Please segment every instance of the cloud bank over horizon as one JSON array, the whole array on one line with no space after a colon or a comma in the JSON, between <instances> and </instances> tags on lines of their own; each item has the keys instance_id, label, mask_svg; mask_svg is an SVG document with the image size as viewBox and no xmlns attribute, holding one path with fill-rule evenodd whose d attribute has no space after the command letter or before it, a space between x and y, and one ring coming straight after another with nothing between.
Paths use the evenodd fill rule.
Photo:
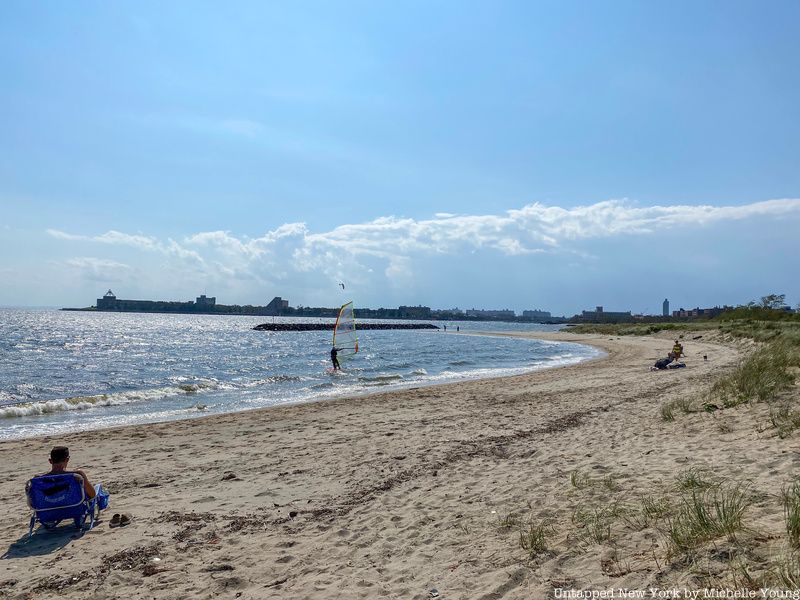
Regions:
<instances>
[{"instance_id":1,"label":"cloud bank over horizon","mask_svg":"<svg viewBox=\"0 0 800 600\"><path fill-rule=\"evenodd\" d=\"M509 264L534 269L536 257L590 271L594 262L605 259L602 241L626 244L632 238L647 238L657 234L679 235L688 231L713 228L723 230L739 222L761 219L800 219L800 199L778 199L733 206L639 206L629 200L609 200L567 209L537 202L496 214L475 215L440 213L428 220L388 216L366 222L339 225L328 231L310 231L305 223L286 223L258 237L241 236L222 230L186 234L178 239L160 239L142 232L128 233L112 230L98 234L73 233L49 228L45 232L67 252L71 244L79 245L83 255L56 262L79 281L116 283L135 278L138 289L151 294L196 290L201 286L216 290L221 302L229 303L254 301L272 295L291 295L298 302L324 302L327 291L341 280L378 298L375 289L383 290L387 297L418 294L417 280L428 280L421 273L454 268L463 261L501 271ZM102 245L108 249L98 256L87 256L89 249ZM716 265L722 259L712 257L707 263ZM475 272L475 281L480 284L482 272Z\"/></svg>"}]
</instances>

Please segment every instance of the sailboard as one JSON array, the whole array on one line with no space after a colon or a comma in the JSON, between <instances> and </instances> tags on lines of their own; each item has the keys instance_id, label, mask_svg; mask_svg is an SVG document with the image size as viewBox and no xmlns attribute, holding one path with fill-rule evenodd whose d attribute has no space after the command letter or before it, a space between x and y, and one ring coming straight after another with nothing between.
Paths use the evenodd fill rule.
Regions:
<instances>
[{"instance_id":1,"label":"sailboard","mask_svg":"<svg viewBox=\"0 0 800 600\"><path fill-rule=\"evenodd\" d=\"M337 356L340 361L352 358L359 351L358 342L353 305L351 301L341 306L333 331L333 335L332 346L338 350Z\"/></svg>"}]
</instances>

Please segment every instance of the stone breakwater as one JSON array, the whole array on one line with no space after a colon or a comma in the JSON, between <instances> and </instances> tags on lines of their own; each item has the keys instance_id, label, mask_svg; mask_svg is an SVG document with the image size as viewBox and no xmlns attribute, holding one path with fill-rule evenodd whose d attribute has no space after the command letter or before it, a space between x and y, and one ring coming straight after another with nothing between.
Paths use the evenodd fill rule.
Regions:
<instances>
[{"instance_id":1,"label":"stone breakwater","mask_svg":"<svg viewBox=\"0 0 800 600\"><path fill-rule=\"evenodd\" d=\"M334 323L265 323L257 325L253 328L254 330L269 331L318 331L333 330ZM356 328L359 330L386 330L409 329L439 329L439 327L431 324L423 323L358 323Z\"/></svg>"}]
</instances>

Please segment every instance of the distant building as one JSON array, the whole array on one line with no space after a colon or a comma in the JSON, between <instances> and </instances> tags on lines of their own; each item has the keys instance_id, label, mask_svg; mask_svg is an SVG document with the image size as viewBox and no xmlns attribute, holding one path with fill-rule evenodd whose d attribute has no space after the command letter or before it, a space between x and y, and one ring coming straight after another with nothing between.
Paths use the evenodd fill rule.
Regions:
<instances>
[{"instance_id":1,"label":"distant building","mask_svg":"<svg viewBox=\"0 0 800 600\"><path fill-rule=\"evenodd\" d=\"M286 312L289 306L288 300L284 300L280 297L274 297L268 304L265 308L266 308L265 314L272 316L277 316L281 315Z\"/></svg>"},{"instance_id":2,"label":"distant building","mask_svg":"<svg viewBox=\"0 0 800 600\"><path fill-rule=\"evenodd\" d=\"M456 307L457 308L445 309L431 309L431 316L435 318L439 318L456 319L460 318L464 316L464 311Z\"/></svg>"},{"instance_id":3,"label":"distant building","mask_svg":"<svg viewBox=\"0 0 800 600\"><path fill-rule=\"evenodd\" d=\"M536 309L534 310L525 310L521 313L523 318L536 319L550 319L552 314L548 311L544 311Z\"/></svg>"},{"instance_id":4,"label":"distant building","mask_svg":"<svg viewBox=\"0 0 800 600\"><path fill-rule=\"evenodd\" d=\"M662 316L667 317L670 315L669 308L669 301L670 300L666 299L663 301L662 308Z\"/></svg>"},{"instance_id":5,"label":"distant building","mask_svg":"<svg viewBox=\"0 0 800 600\"><path fill-rule=\"evenodd\" d=\"M631 311L620 312L610 311L604 311L603 306L596 306L595 311L582 311L581 315L577 318L580 320L592 322L606 322L629 321L633 319Z\"/></svg>"},{"instance_id":6,"label":"distant building","mask_svg":"<svg viewBox=\"0 0 800 600\"><path fill-rule=\"evenodd\" d=\"M98 310L114 310L116 303L117 298L114 294L110 288L107 293L101 298L97 299L96 306Z\"/></svg>"},{"instance_id":7,"label":"distant building","mask_svg":"<svg viewBox=\"0 0 800 600\"><path fill-rule=\"evenodd\" d=\"M466 311L466 316L499 319L508 318L513 319L516 317L516 313L512 310L507 309L501 310L490 310L474 309L474 308Z\"/></svg>"},{"instance_id":8,"label":"distant building","mask_svg":"<svg viewBox=\"0 0 800 600\"><path fill-rule=\"evenodd\" d=\"M206 295L202 295L197 297L195 303L199 308L213 308L216 303L216 298L212 297L208 298Z\"/></svg>"},{"instance_id":9,"label":"distant building","mask_svg":"<svg viewBox=\"0 0 800 600\"><path fill-rule=\"evenodd\" d=\"M696 318L701 317L712 318L728 310L732 310L733 307L725 305L723 307L701 308L697 307L693 309L687 309L681 308L678 310L672 312L672 317L683 318Z\"/></svg>"},{"instance_id":10,"label":"distant building","mask_svg":"<svg viewBox=\"0 0 800 600\"><path fill-rule=\"evenodd\" d=\"M172 301L130 300L117 298L110 288L107 293L96 301L96 310L101 311L136 312L188 313L202 313L215 312L215 298L208 298L204 295L197 298L197 302L189 300L184 302Z\"/></svg>"},{"instance_id":11,"label":"distant building","mask_svg":"<svg viewBox=\"0 0 800 600\"><path fill-rule=\"evenodd\" d=\"M413 318L430 319L432 315L430 307L422 306L399 306L398 313L399 318Z\"/></svg>"}]
</instances>

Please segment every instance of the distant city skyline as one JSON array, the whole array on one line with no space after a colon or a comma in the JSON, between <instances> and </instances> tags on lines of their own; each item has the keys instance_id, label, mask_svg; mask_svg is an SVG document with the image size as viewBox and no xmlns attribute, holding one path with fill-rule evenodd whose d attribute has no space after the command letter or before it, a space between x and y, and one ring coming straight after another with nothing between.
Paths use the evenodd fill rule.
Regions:
<instances>
[{"instance_id":1,"label":"distant city skyline","mask_svg":"<svg viewBox=\"0 0 800 600\"><path fill-rule=\"evenodd\" d=\"M351 299L363 306L423 305L576 314L601 304L611 311L660 314L664 297L673 309L747 303L769 293L784 293L792 307L800 303L800 96L800 3L790 1L709 3L575 2L429 3L191 3L37 3L10 0L0 3L0 306L85 306L110 287L122 297L187 300L207 292L232 304L261 303L279 294L303 305L327 306Z\"/></svg>"},{"instance_id":2,"label":"distant city skyline","mask_svg":"<svg viewBox=\"0 0 800 600\"><path fill-rule=\"evenodd\" d=\"M397 306L380 305L362 306L358 308L371 310L379 309L415 308L417 307L429 309L436 313L445 313L449 312L466 315L501 316L506 313L516 317L539 318L562 317L567 318L596 312L604 315L625 313L634 316L686 316L694 310L695 316L709 313L718 314L723 309L735 307L724 303L718 303L711 306L689 305L670 311L669 299L664 299L661 312L646 313L629 310L618 310L598 305L570 314L536 308L527 308L518 310L496 307L456 306L452 307L428 306L413 303ZM290 300L275 295L270 301L258 301L242 303L230 303L220 299L220 305L244 305L268 307L274 305L292 309L305 308L320 308L333 309L338 308L340 304L322 305L312 305L301 303L290 303ZM147 302L171 302L195 304L205 306L213 306L218 303L215 296L207 297L204 293L195 298L118 298L122 301ZM96 306L100 308L109 298L113 303L118 297L111 288L91 304L57 308L82 309ZM786 307L794 309L792 305L787 303ZM758 305L758 299L752 300Z\"/></svg>"}]
</instances>

